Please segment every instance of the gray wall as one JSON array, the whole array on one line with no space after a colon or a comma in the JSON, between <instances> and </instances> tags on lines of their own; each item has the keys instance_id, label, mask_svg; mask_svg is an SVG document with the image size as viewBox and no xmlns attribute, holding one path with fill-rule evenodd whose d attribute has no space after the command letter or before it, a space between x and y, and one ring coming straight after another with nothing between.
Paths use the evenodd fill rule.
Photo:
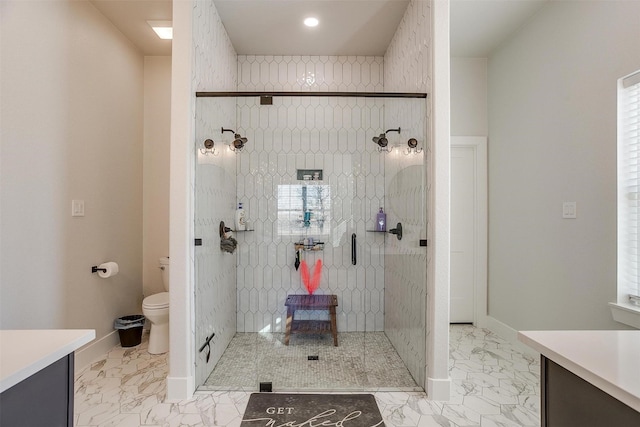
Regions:
<instances>
[{"instance_id":1,"label":"gray wall","mask_svg":"<svg viewBox=\"0 0 640 427\"><path fill-rule=\"evenodd\" d=\"M487 58L467 58L453 57L451 61L451 136L487 136L488 132L487 101Z\"/></svg>"},{"instance_id":2,"label":"gray wall","mask_svg":"<svg viewBox=\"0 0 640 427\"><path fill-rule=\"evenodd\" d=\"M1 184L1 324L1 328L92 328L99 339L113 332L113 319L119 316L139 312L142 295L142 163L143 57L128 40L87 1L0 2L0 4L2 52L1 70ZM121 272L113 278L99 279L89 268L104 261L117 261ZM85 200L85 217L71 217L71 199Z\"/></svg>"},{"instance_id":3,"label":"gray wall","mask_svg":"<svg viewBox=\"0 0 640 427\"><path fill-rule=\"evenodd\" d=\"M169 256L169 166L171 87L171 56L146 56L144 60L144 123L143 156L143 257L142 271L143 293L146 296L164 291L158 261L160 257Z\"/></svg>"},{"instance_id":4,"label":"gray wall","mask_svg":"<svg viewBox=\"0 0 640 427\"><path fill-rule=\"evenodd\" d=\"M615 2L551 2L516 35L491 56L489 67L489 315L515 329L603 329L624 327L612 320L607 302L616 300L616 79L640 68L640 1ZM562 219L562 201L577 201L577 219Z\"/></svg>"}]
</instances>

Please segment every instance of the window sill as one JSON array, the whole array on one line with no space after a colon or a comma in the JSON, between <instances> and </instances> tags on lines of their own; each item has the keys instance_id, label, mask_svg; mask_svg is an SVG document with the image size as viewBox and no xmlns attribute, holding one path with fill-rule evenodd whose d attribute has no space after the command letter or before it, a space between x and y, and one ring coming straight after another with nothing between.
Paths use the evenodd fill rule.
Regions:
<instances>
[{"instance_id":1,"label":"window sill","mask_svg":"<svg viewBox=\"0 0 640 427\"><path fill-rule=\"evenodd\" d=\"M615 321L631 326L635 328L640 329L640 306L629 304L609 303L613 318Z\"/></svg>"}]
</instances>

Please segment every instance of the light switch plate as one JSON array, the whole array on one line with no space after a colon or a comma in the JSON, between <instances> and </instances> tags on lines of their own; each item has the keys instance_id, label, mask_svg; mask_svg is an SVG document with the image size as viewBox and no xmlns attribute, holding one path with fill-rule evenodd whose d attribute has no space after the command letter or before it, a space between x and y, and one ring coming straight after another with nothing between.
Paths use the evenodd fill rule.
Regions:
<instances>
[{"instance_id":1,"label":"light switch plate","mask_svg":"<svg viewBox=\"0 0 640 427\"><path fill-rule=\"evenodd\" d=\"M577 213L576 208L577 210L576 202L563 202L563 206L562 217L564 219L573 219L577 218Z\"/></svg>"},{"instance_id":2,"label":"light switch plate","mask_svg":"<svg viewBox=\"0 0 640 427\"><path fill-rule=\"evenodd\" d=\"M84 200L72 200L72 217L84 217L85 215L85 211Z\"/></svg>"}]
</instances>

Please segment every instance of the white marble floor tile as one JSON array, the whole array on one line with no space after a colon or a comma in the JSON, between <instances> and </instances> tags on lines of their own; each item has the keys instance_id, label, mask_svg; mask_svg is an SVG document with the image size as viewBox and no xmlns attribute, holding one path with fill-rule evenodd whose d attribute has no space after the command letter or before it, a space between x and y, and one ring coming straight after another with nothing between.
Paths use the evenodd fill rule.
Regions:
<instances>
[{"instance_id":1,"label":"white marble floor tile","mask_svg":"<svg viewBox=\"0 0 640 427\"><path fill-rule=\"evenodd\" d=\"M473 410L477 413L481 415L496 415L501 413L500 405L492 401L481 396L466 396L463 400L463 406Z\"/></svg>"},{"instance_id":2,"label":"white marble floor tile","mask_svg":"<svg viewBox=\"0 0 640 427\"><path fill-rule=\"evenodd\" d=\"M442 415L457 425L463 426L480 425L481 417L479 413L472 409L462 404L459 405L455 404L445 404L443 408Z\"/></svg>"},{"instance_id":3,"label":"white marble floor tile","mask_svg":"<svg viewBox=\"0 0 640 427\"><path fill-rule=\"evenodd\" d=\"M539 362L530 356L521 354L515 347L488 331L470 326L451 325L450 370L452 394L449 402L430 401L423 392L374 392L375 397L387 427L534 427L540 425ZM251 393L246 391L210 391L196 392L193 398L176 403L165 403L168 355L150 355L147 351L147 335L141 345L133 348L116 347L102 358L76 375L75 388L75 425L79 427L133 427L214 426L239 427Z\"/></svg>"}]
</instances>

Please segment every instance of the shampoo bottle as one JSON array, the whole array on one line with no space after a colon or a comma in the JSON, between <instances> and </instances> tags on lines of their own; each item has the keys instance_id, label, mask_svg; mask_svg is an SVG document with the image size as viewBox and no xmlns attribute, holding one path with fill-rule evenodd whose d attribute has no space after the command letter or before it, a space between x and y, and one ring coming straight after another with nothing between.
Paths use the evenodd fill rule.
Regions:
<instances>
[{"instance_id":1,"label":"shampoo bottle","mask_svg":"<svg viewBox=\"0 0 640 427\"><path fill-rule=\"evenodd\" d=\"M380 209L376 216L376 230L379 231L386 231L386 213L383 212L383 208L381 206Z\"/></svg>"},{"instance_id":2,"label":"shampoo bottle","mask_svg":"<svg viewBox=\"0 0 640 427\"><path fill-rule=\"evenodd\" d=\"M309 227L310 226L311 214L311 213L308 209L304 214L304 225L305 227Z\"/></svg>"},{"instance_id":3,"label":"shampoo bottle","mask_svg":"<svg viewBox=\"0 0 640 427\"><path fill-rule=\"evenodd\" d=\"M246 221L245 212L243 209L242 203L239 203L237 211L236 210L235 225L236 231L246 230Z\"/></svg>"}]
</instances>

